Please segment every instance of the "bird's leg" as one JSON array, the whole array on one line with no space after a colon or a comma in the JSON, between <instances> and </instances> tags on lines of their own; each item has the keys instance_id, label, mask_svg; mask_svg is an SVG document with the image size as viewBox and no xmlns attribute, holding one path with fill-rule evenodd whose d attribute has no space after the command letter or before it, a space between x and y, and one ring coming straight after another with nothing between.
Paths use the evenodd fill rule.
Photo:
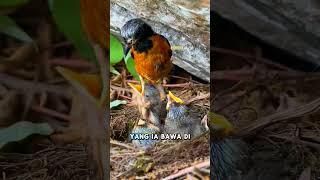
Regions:
<instances>
[{"instance_id":1,"label":"bird's leg","mask_svg":"<svg viewBox=\"0 0 320 180\"><path fill-rule=\"evenodd\" d=\"M161 84L157 84L156 87L158 90L160 94L160 97L161 101L165 100L166 98L166 94L164 88Z\"/></svg>"},{"instance_id":2,"label":"bird's leg","mask_svg":"<svg viewBox=\"0 0 320 180\"><path fill-rule=\"evenodd\" d=\"M167 84L168 79L166 78L165 77L162 81L163 85L160 84L160 85L157 86L157 90L158 89L160 94L160 98L161 100L165 100L166 98L166 94L163 86L164 85Z\"/></svg>"}]
</instances>

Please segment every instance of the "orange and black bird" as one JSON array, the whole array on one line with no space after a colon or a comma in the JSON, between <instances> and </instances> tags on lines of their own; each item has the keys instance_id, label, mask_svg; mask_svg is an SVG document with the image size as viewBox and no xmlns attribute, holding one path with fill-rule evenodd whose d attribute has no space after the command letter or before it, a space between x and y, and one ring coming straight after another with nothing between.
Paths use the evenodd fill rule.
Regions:
<instances>
[{"instance_id":1,"label":"orange and black bird","mask_svg":"<svg viewBox=\"0 0 320 180\"><path fill-rule=\"evenodd\" d=\"M153 31L152 27L141 19L137 18L136 19L132 19L125 23L125 24L121 29L121 35L125 40L126 44L125 49L125 57L130 51L134 61L136 70L139 75L141 81L142 89L142 95L144 92L144 84L149 83L157 86L160 92L161 99L165 99L166 97L163 87L161 84L165 78L169 75L173 67L171 59L172 53L171 47L169 41L163 36Z\"/></svg>"}]
</instances>

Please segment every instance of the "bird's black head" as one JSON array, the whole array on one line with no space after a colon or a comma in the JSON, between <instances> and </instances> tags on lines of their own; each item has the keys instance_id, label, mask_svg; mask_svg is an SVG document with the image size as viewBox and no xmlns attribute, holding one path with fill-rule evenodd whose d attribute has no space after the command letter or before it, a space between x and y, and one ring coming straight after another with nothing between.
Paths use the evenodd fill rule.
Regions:
<instances>
[{"instance_id":1,"label":"bird's black head","mask_svg":"<svg viewBox=\"0 0 320 180\"><path fill-rule=\"evenodd\" d=\"M150 25L149 25L141 19L137 18L136 19L132 19L126 22L124 26L121 29L121 35L125 40L127 44L131 44L140 39L144 39L154 34L154 32L151 27Z\"/></svg>"}]
</instances>

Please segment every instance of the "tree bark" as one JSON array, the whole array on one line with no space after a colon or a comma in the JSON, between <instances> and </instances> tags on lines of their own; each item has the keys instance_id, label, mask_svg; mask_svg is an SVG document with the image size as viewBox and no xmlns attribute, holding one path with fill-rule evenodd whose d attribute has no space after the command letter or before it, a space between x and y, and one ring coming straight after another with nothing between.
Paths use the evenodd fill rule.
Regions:
<instances>
[{"instance_id":1,"label":"tree bark","mask_svg":"<svg viewBox=\"0 0 320 180\"><path fill-rule=\"evenodd\" d=\"M300 58L306 62L319 66L320 62L320 1L314 0L264 0L213 0L211 6L213 11L236 24L249 33L276 47L286 51Z\"/></svg>"},{"instance_id":2,"label":"tree bark","mask_svg":"<svg viewBox=\"0 0 320 180\"><path fill-rule=\"evenodd\" d=\"M114 34L119 35L120 28L130 19L140 17L150 24L157 33L161 34L167 38L172 46L181 46L182 50L174 50L173 55L173 63L199 78L209 82L210 78L210 28L210 4L208 0L201 0L194 2L182 0L155 0L151 1L143 0L111 0L110 8L111 20L110 18L111 32Z\"/></svg>"}]
</instances>

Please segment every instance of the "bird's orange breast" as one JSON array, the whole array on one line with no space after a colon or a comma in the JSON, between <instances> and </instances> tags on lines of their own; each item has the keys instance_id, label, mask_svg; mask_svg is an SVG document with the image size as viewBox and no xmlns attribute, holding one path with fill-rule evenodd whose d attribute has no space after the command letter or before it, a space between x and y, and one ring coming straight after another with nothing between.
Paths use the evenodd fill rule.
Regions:
<instances>
[{"instance_id":1,"label":"bird's orange breast","mask_svg":"<svg viewBox=\"0 0 320 180\"><path fill-rule=\"evenodd\" d=\"M162 80L163 78L168 76L171 70L173 65L172 66L171 57L172 53L170 45L166 39L163 36L159 35L154 35L150 37L147 39L152 41L152 46L148 49L142 52L137 51L133 46L131 50L133 56L137 72L141 76L146 80L151 83L155 84ZM142 42L136 42L139 43L144 43Z\"/></svg>"}]
</instances>

